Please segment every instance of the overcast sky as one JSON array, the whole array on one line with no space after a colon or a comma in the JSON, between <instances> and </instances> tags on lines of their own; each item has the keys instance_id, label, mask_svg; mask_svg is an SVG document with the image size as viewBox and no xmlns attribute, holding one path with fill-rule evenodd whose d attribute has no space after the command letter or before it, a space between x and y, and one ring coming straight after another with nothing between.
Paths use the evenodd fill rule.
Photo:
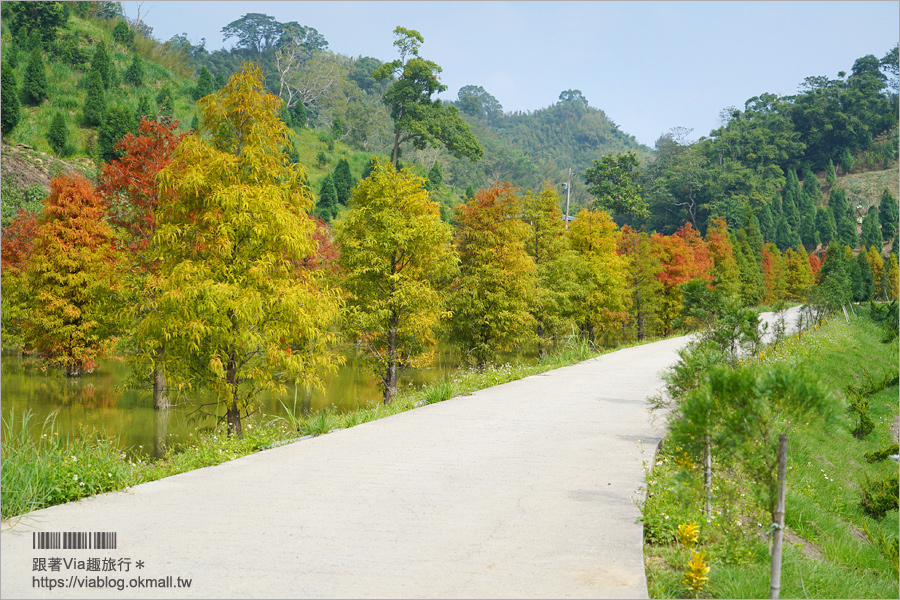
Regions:
<instances>
[{"instance_id":1,"label":"overcast sky","mask_svg":"<svg viewBox=\"0 0 900 600\"><path fill-rule=\"evenodd\" d=\"M249 12L268 14L281 22L293 21L318 29L334 52L355 57L362 55L389 61L397 57L392 31L398 25L419 31L425 38L419 54L443 67L442 82L449 87L442 98L455 100L460 86L479 85L496 97L506 111L536 110L555 103L563 90L578 89L624 131L651 147L660 135L675 126L691 128L695 139L719 126L719 112L730 105L742 108L746 99L763 93L794 94L805 77L849 72L855 60L870 53L881 59L899 40L900 2L863 0L815 2L532 2L236 1L123 1L127 17L136 18L140 6L142 20L153 28L153 36L163 42L183 32L194 45L205 38L208 51L231 47L235 40L222 41L221 28Z\"/></svg>"}]
</instances>

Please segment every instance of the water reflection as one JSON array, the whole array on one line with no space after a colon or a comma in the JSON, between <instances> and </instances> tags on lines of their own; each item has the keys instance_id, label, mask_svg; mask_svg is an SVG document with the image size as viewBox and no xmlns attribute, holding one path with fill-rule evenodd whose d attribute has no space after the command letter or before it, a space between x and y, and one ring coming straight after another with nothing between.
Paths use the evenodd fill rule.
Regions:
<instances>
[{"instance_id":1,"label":"water reflection","mask_svg":"<svg viewBox=\"0 0 900 600\"><path fill-rule=\"evenodd\" d=\"M151 390L121 390L130 372L128 365L121 361L101 361L95 372L75 378L68 378L51 371L44 372L30 365L18 355L1 355L0 360L0 405L5 420L12 414L21 415L27 408L33 412L36 421L40 421L57 409L56 423L61 435L76 435L86 426L118 437L133 454L149 454L162 457L174 444L185 441L198 428L211 427L216 424L216 415L207 415L214 400L209 394L197 393L189 397L173 398L174 407L167 411L154 411ZM325 378L325 391L289 388L282 394L263 393L260 398L259 412L249 421L286 415L286 410L306 415L329 407L341 413L382 401L377 379L371 375L357 355L348 352L346 363L333 375ZM442 347L433 367L408 373L403 385L419 386L430 383L451 372L456 367L449 348Z\"/></svg>"}]
</instances>

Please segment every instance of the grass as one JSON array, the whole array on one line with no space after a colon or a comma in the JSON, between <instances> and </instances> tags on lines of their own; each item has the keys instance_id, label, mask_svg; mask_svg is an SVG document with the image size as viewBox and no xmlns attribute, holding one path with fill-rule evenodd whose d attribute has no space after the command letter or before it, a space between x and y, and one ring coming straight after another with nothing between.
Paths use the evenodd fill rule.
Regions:
<instances>
[{"instance_id":1,"label":"grass","mask_svg":"<svg viewBox=\"0 0 900 600\"><path fill-rule=\"evenodd\" d=\"M42 508L204 467L218 464L272 447L387 417L419 407L586 360L602 353L585 342L569 341L559 345L554 352L535 362L492 366L482 370L462 369L444 377L430 386L403 389L390 404L376 403L351 412L340 413L333 409L326 409L303 417L295 401L290 408L284 402L285 416L271 416L245 422L242 440L229 437L223 427L198 429L189 435L190 441L174 445L164 458L155 460L139 455L129 460L127 450L114 439L101 436L91 430L83 430L79 436L64 438L58 435L53 417L41 424L39 433L35 435L36 424L29 413L17 417L13 415L2 423L2 519Z\"/></svg>"},{"instance_id":2,"label":"grass","mask_svg":"<svg viewBox=\"0 0 900 600\"><path fill-rule=\"evenodd\" d=\"M897 472L897 464L891 460L869 463L865 455L885 449L895 442L892 426L897 418L897 342L882 343L882 330L863 316L853 318L848 326L841 317L803 334L802 341L794 336L778 347L765 350L764 362L798 365L817 372L844 401L848 385L867 390L874 431L861 439L852 436L853 420L845 410L840 423L830 430L816 426L796 429L789 441L785 548L782 571L782 597L835 598L896 598L898 593L897 558L899 517L896 508L877 520L867 514L861 504L863 486ZM734 598L767 597L769 592L770 562L766 532L769 516L737 465L714 465L714 512L708 522L702 514L703 497L700 468L674 448L664 448L647 479L648 494L642 508L645 525L645 561L651 598L688 597L682 578L685 567L684 549L675 541L675 527L689 520L701 524L700 549L709 552L712 570L703 597Z\"/></svg>"}]
</instances>

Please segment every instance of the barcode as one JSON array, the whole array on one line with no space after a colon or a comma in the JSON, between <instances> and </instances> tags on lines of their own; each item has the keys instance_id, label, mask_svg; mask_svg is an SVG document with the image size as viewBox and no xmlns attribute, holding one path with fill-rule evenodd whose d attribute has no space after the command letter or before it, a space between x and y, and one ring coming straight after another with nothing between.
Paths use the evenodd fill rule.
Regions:
<instances>
[{"instance_id":1,"label":"barcode","mask_svg":"<svg viewBox=\"0 0 900 600\"><path fill-rule=\"evenodd\" d=\"M117 532L33 532L33 549L117 549Z\"/></svg>"}]
</instances>

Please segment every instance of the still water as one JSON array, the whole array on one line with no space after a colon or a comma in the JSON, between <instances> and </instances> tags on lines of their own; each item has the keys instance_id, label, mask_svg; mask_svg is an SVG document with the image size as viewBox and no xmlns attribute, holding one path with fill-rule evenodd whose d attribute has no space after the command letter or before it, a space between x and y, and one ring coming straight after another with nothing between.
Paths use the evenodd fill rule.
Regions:
<instances>
[{"instance_id":1,"label":"still water","mask_svg":"<svg viewBox=\"0 0 900 600\"><path fill-rule=\"evenodd\" d=\"M41 422L54 411L58 411L56 425L60 435L76 435L86 426L117 437L134 454L164 455L166 447L186 440L196 429L215 425L216 419L202 415L197 408L214 400L209 395L197 394L183 398L172 398L176 405L169 411L154 411L151 390L120 389L131 371L125 362L104 360L93 373L71 378L52 372L43 373L18 355L1 355L0 362L0 406L5 422L13 417L18 421L26 408L34 414L33 422ZM378 381L355 354L347 353L346 362L334 375L325 378L325 391L310 391L289 386L283 396L265 393L261 396L259 412L247 422L286 415L285 406L292 411L296 397L296 412L306 414L331 407L340 413L383 401ZM436 381L452 372L456 366L449 349L443 348L431 368L407 372L400 385L419 387Z\"/></svg>"}]
</instances>

